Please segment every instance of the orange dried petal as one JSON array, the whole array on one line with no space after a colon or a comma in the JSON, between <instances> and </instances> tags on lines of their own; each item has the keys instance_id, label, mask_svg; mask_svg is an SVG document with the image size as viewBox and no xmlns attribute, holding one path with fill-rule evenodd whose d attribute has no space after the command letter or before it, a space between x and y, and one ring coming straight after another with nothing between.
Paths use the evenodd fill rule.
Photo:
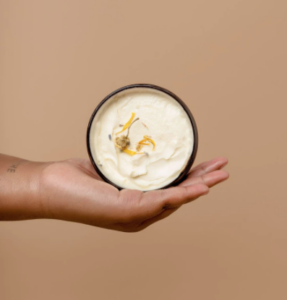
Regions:
<instances>
[{"instance_id":1,"label":"orange dried petal","mask_svg":"<svg viewBox=\"0 0 287 300\"><path fill-rule=\"evenodd\" d=\"M117 134L118 134L124 131L128 128L129 128L129 127L131 124L135 116L135 114L136 113L132 112L132 115L128 122L124 125L122 130L121 131L116 133Z\"/></svg>"},{"instance_id":2,"label":"orange dried petal","mask_svg":"<svg viewBox=\"0 0 287 300\"><path fill-rule=\"evenodd\" d=\"M144 137L145 139L146 140L152 143L153 145L153 151L155 149L156 143L149 137L145 135Z\"/></svg>"}]
</instances>

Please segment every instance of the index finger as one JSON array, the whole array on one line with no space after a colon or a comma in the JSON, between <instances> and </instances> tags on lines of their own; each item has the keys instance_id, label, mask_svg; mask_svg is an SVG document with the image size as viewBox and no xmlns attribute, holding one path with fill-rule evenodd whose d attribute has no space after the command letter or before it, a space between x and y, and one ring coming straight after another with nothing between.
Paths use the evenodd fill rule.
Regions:
<instances>
[{"instance_id":1,"label":"index finger","mask_svg":"<svg viewBox=\"0 0 287 300\"><path fill-rule=\"evenodd\" d=\"M218 157L206 162L204 162L195 167L191 169L189 173L188 178L193 177L199 176L205 174L222 168L228 163L228 159L224 157Z\"/></svg>"}]
</instances>

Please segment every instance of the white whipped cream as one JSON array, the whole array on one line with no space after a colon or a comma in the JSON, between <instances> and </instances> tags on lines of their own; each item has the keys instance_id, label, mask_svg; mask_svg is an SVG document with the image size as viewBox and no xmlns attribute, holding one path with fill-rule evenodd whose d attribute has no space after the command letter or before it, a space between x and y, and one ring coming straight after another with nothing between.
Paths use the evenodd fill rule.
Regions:
<instances>
[{"instance_id":1,"label":"white whipped cream","mask_svg":"<svg viewBox=\"0 0 287 300\"><path fill-rule=\"evenodd\" d=\"M98 167L105 176L114 183L123 188L136 189L146 191L160 188L166 186L177 178L185 167L192 153L194 144L194 135L192 126L189 118L187 114L180 104L169 95L157 90L149 88L133 88L121 92L113 96L102 105L95 117L92 124L90 134L90 145L93 158ZM123 129L118 125L124 125L130 120L132 113L136 113L134 119L139 118L130 128L129 132L130 144L127 148L135 152L138 142L142 140L145 135L150 136L156 145L154 151L152 145L144 145L141 151L146 153L132 156L115 147L115 137L127 134L127 130L117 135L117 133Z\"/></svg>"}]
</instances>

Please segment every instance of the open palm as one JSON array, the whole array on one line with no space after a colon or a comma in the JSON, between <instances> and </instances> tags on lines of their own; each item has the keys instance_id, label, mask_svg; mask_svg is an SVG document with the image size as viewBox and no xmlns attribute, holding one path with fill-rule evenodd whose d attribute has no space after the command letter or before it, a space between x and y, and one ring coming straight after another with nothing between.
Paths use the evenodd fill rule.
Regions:
<instances>
[{"instance_id":1,"label":"open palm","mask_svg":"<svg viewBox=\"0 0 287 300\"><path fill-rule=\"evenodd\" d=\"M227 159L220 157L201 164L191 170L186 180L176 187L148 192L143 192L136 190L130 190L126 189L119 191L111 185L103 181L95 171L88 160L75 158L59 162L50 163L45 167L41 177L40 197L45 217L50 218L78 222L111 229L129 232L134 232L139 231L171 214L184 204L192 201L203 195L208 193L209 188L227 179L229 175L226 171L221 170L227 163Z\"/></svg>"}]
</instances>

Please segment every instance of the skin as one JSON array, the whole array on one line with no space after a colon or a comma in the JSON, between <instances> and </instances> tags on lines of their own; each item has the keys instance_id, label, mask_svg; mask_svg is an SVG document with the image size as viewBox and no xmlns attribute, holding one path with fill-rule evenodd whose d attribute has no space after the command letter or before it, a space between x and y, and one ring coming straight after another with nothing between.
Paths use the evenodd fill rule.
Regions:
<instances>
[{"instance_id":1,"label":"skin","mask_svg":"<svg viewBox=\"0 0 287 300\"><path fill-rule=\"evenodd\" d=\"M228 172L222 169L228 162L226 158L219 157L207 162L202 163L191 170L186 180L176 187L147 192L126 189L119 191L113 186L102 181L88 160L76 158L57 162L42 163L23 160L18 158L0 154L0 220L17 220L38 219L42 218L63 220L82 223L104 228L127 232L136 232L144 229L150 225L169 216L183 205L188 203L208 193L210 188L226 180L229 176Z\"/></svg>"}]
</instances>

